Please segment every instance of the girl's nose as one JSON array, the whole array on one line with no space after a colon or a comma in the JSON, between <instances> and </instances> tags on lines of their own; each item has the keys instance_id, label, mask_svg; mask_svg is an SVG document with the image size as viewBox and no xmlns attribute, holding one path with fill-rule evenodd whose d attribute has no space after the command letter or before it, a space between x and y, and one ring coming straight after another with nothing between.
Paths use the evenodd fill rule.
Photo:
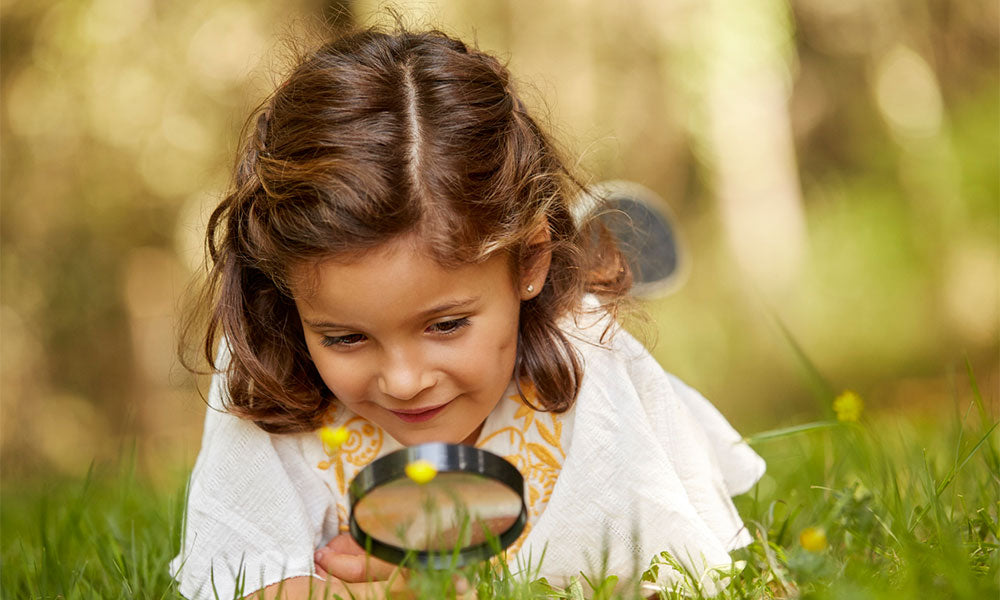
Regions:
<instances>
[{"instance_id":1,"label":"girl's nose","mask_svg":"<svg viewBox=\"0 0 1000 600\"><path fill-rule=\"evenodd\" d=\"M381 393L400 400L410 400L426 389L433 386L434 382L433 373L417 357L397 355L387 357L378 377L378 388Z\"/></svg>"}]
</instances>

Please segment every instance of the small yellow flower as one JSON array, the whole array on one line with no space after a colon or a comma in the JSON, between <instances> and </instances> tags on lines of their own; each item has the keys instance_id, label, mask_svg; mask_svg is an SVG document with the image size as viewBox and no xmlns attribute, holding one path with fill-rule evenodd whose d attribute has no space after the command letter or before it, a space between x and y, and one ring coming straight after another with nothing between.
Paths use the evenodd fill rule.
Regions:
<instances>
[{"instance_id":1,"label":"small yellow flower","mask_svg":"<svg viewBox=\"0 0 1000 600\"><path fill-rule=\"evenodd\" d=\"M810 526L806 528L800 533L799 540L802 547L810 552L816 553L823 552L828 547L828 543L825 530L821 527Z\"/></svg>"},{"instance_id":2,"label":"small yellow flower","mask_svg":"<svg viewBox=\"0 0 1000 600\"><path fill-rule=\"evenodd\" d=\"M833 402L833 408L836 413L838 420L844 422L855 422L859 420L864 407L861 397L856 393L850 390L846 390L839 395Z\"/></svg>"},{"instance_id":3,"label":"small yellow flower","mask_svg":"<svg viewBox=\"0 0 1000 600\"><path fill-rule=\"evenodd\" d=\"M422 459L409 463L405 468L405 473L410 479L419 484L425 484L434 479L437 474L437 470L433 464L426 460Z\"/></svg>"},{"instance_id":4,"label":"small yellow flower","mask_svg":"<svg viewBox=\"0 0 1000 600\"><path fill-rule=\"evenodd\" d=\"M346 428L340 427L333 429L326 427L322 427L319 433L321 439L325 447L330 451L337 451L348 439L350 434Z\"/></svg>"}]
</instances>

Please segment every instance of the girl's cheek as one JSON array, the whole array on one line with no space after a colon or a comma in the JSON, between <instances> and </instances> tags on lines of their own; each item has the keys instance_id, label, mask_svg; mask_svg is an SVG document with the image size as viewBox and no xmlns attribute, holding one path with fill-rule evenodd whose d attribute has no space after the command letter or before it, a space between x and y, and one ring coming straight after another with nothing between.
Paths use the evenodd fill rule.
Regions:
<instances>
[{"instance_id":1,"label":"girl's cheek","mask_svg":"<svg viewBox=\"0 0 1000 600\"><path fill-rule=\"evenodd\" d=\"M314 363L321 377L331 391L340 396L359 385L359 380L363 378L363 371L359 368L352 368L351 361L337 360L337 357L324 357L324 359Z\"/></svg>"}]
</instances>

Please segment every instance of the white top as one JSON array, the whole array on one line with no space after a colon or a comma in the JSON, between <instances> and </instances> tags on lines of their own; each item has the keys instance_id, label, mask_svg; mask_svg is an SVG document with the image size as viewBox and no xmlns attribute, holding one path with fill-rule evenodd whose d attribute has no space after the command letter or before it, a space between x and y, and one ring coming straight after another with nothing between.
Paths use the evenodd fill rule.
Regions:
<instances>
[{"instance_id":1,"label":"white top","mask_svg":"<svg viewBox=\"0 0 1000 600\"><path fill-rule=\"evenodd\" d=\"M601 570L602 550L607 549L607 573L626 577L643 572L660 552L667 551L700 580L704 592L715 593L721 574L733 564L728 553L752 541L729 497L749 490L765 471L764 462L706 399L663 369L633 337L620 328L603 346L598 343L603 321L586 327L566 326L584 365L584 380L574 408L562 414L533 411L510 389L486 421L476 445L509 459L524 475L530 522L506 555L512 571L530 567L532 576L543 576L556 585L566 585L570 577ZM181 553L169 565L183 595L190 599L215 598L232 598L238 580L245 577L244 594L289 577L313 574L313 551L347 528L346 488L353 476L372 460L402 447L379 427L339 406L332 411L327 424L346 427L351 434L338 453L328 453L316 433L268 434L252 423L218 410L226 393L224 377L217 374L212 381L201 451L191 477ZM659 583L674 586L681 581L676 571L661 566Z\"/></svg>"}]
</instances>

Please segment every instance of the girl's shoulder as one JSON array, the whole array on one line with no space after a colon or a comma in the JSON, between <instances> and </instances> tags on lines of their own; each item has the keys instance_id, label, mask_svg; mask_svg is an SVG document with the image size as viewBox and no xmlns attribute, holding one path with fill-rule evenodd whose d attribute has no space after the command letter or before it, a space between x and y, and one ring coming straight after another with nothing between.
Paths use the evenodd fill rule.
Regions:
<instances>
[{"instance_id":1,"label":"girl's shoulder","mask_svg":"<svg viewBox=\"0 0 1000 600\"><path fill-rule=\"evenodd\" d=\"M592 296L587 296L579 310L561 321L560 328L572 345L583 368L585 381L614 383L622 381L622 376L663 376L667 375L643 344L639 341L606 311L602 309L597 299Z\"/></svg>"},{"instance_id":2,"label":"girl's shoulder","mask_svg":"<svg viewBox=\"0 0 1000 600\"><path fill-rule=\"evenodd\" d=\"M751 541L729 497L747 490L763 475L764 464L715 407L698 392L664 370L640 342L607 315L583 311L583 317L564 321L563 328L583 366L583 381L574 407L558 418L562 426L560 448L565 450L557 483L551 488L545 512L538 518L520 550L528 555L546 553L541 573L553 582L569 580L587 560L587 549L605 548L608 572L628 573L639 556L642 564L667 550L695 575L730 564L729 551Z\"/></svg>"}]
</instances>

